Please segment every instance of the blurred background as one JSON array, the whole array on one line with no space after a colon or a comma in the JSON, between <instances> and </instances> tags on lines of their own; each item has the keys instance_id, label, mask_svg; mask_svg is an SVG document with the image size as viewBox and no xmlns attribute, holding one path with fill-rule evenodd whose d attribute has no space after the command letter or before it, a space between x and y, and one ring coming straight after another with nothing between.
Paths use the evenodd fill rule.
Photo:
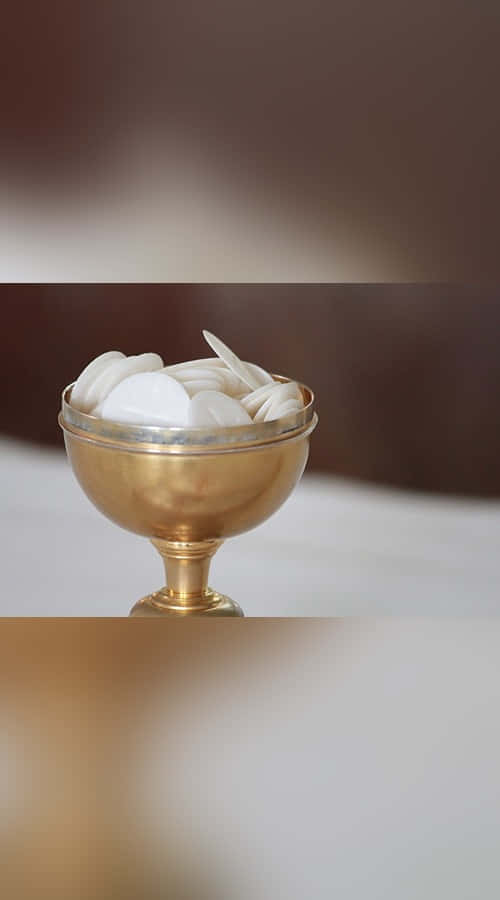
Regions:
<instances>
[{"instance_id":1,"label":"blurred background","mask_svg":"<svg viewBox=\"0 0 500 900\"><path fill-rule=\"evenodd\" d=\"M494 0L479 3L385 0L377 5L341 0L332 3L269 0L264 10L229 0L207 4L144 2L139 11L118 2L67 5L57 0L46 9L22 0L6 9L2 39L0 179L0 279L17 281L371 281L486 280L498 275L498 236L500 124L494 99L499 73L500 16Z\"/></svg>"},{"instance_id":2,"label":"blurred background","mask_svg":"<svg viewBox=\"0 0 500 900\"><path fill-rule=\"evenodd\" d=\"M169 622L167 629L150 620L5 620L0 629L0 852L3 893L13 900L258 900L346 897L350 900L471 900L496 900L500 890L498 835L500 828L499 619L387 617L320 621Z\"/></svg>"},{"instance_id":3,"label":"blurred background","mask_svg":"<svg viewBox=\"0 0 500 900\"><path fill-rule=\"evenodd\" d=\"M227 544L213 562L213 580L253 615L326 615L346 612L499 610L500 572L497 549L500 535L500 356L498 352L500 309L498 288L449 285L310 285L172 284L2 285L0 291L5 339L0 365L3 380L1 464L4 595L1 608L5 614L125 614L136 598L160 585L146 583L153 553L145 542L124 533L101 518L79 491L66 463L57 418L62 388L75 379L90 359L110 348L130 354L153 350L170 363L208 355L201 328L215 332L243 358L308 383L316 393L320 423L312 439L309 465L303 482L282 510L261 528Z\"/></svg>"}]
</instances>

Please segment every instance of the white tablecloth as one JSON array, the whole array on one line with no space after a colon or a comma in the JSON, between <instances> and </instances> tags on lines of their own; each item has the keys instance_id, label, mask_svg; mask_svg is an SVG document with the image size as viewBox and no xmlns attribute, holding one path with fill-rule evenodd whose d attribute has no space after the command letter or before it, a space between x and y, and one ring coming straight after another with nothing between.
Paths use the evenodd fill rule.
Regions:
<instances>
[{"instance_id":1,"label":"white tablecloth","mask_svg":"<svg viewBox=\"0 0 500 900\"><path fill-rule=\"evenodd\" d=\"M384 489L327 477L306 475L292 497L274 517L254 531L226 542L213 561L210 584L238 601L248 616L327 616L357 614L423 614L488 613L500 611L500 503L437 498ZM63 454L9 441L0 442L0 477L1 583L0 616L125 616L135 601L164 582L160 559L147 541L117 528L96 511L82 493Z\"/></svg>"}]
</instances>

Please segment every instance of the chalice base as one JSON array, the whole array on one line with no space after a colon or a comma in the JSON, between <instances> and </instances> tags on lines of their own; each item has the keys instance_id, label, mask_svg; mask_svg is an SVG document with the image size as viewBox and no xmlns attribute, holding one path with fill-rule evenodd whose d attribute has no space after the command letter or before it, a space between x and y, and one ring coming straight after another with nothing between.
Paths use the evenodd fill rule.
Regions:
<instances>
[{"instance_id":1,"label":"chalice base","mask_svg":"<svg viewBox=\"0 0 500 900\"><path fill-rule=\"evenodd\" d=\"M158 591L144 597L135 604L130 613L130 617L180 617L193 616L230 617L243 617L244 613L238 604L228 597L208 588L199 600L186 603L181 603L170 595L166 587Z\"/></svg>"}]
</instances>

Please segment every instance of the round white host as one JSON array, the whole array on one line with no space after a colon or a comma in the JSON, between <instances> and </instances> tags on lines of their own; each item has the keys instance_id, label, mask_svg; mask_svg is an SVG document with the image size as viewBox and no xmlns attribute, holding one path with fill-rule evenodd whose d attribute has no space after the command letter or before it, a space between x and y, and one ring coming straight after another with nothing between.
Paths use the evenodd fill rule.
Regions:
<instances>
[{"instance_id":1,"label":"round white host","mask_svg":"<svg viewBox=\"0 0 500 900\"><path fill-rule=\"evenodd\" d=\"M186 361L169 365L164 368L167 374L173 374L177 371L186 369L189 367L207 367L205 366L226 367L224 362L219 356Z\"/></svg>"},{"instance_id":2,"label":"round white host","mask_svg":"<svg viewBox=\"0 0 500 900\"><path fill-rule=\"evenodd\" d=\"M276 384L274 381L272 384L267 384L260 387L254 391L248 393L241 399L241 403L250 415L254 416L255 414L266 400L270 397L275 388Z\"/></svg>"},{"instance_id":3,"label":"round white host","mask_svg":"<svg viewBox=\"0 0 500 900\"><path fill-rule=\"evenodd\" d=\"M102 354L90 362L80 374L73 387L71 395L71 402L74 407L85 413L89 412L91 408L87 400L88 393L91 386L98 376L114 362L125 358L125 355L119 351L109 351Z\"/></svg>"},{"instance_id":4,"label":"round white host","mask_svg":"<svg viewBox=\"0 0 500 900\"><path fill-rule=\"evenodd\" d=\"M162 372L143 372L130 376L122 381L110 392L102 405L101 414L103 418L131 424L167 426L187 426L190 404L189 395L179 382Z\"/></svg>"},{"instance_id":5,"label":"round white host","mask_svg":"<svg viewBox=\"0 0 500 900\"><path fill-rule=\"evenodd\" d=\"M265 379L272 378L267 373L260 369L256 370L253 365L249 366L240 360L233 351L218 338L204 329L203 334L204 338L218 356L225 362L226 366L248 386L252 390L254 390L264 383Z\"/></svg>"},{"instance_id":6,"label":"round white host","mask_svg":"<svg viewBox=\"0 0 500 900\"><path fill-rule=\"evenodd\" d=\"M273 384L273 379L272 375L261 367L254 363L244 362L247 367L256 378L259 382L260 385Z\"/></svg>"},{"instance_id":7,"label":"round white host","mask_svg":"<svg viewBox=\"0 0 500 900\"><path fill-rule=\"evenodd\" d=\"M288 401L294 401L298 410L302 404L299 389L296 382L275 383L270 388L267 393L263 392L257 397L258 407L254 413L254 422L260 423L278 418L277 411ZM245 408L249 411L255 409L254 402L250 403L250 409L244 401ZM258 396L258 391L253 393Z\"/></svg>"},{"instance_id":8,"label":"round white host","mask_svg":"<svg viewBox=\"0 0 500 900\"><path fill-rule=\"evenodd\" d=\"M114 388L123 380L137 373L150 372L163 368L164 363L161 357L155 353L144 353L137 356L132 356L112 362L97 377L90 386L87 396L87 402L91 410L103 402Z\"/></svg>"},{"instance_id":9,"label":"round white host","mask_svg":"<svg viewBox=\"0 0 500 900\"><path fill-rule=\"evenodd\" d=\"M264 421L266 422L279 419L292 413L297 413L300 411L301 407L297 401L293 399L282 402L278 407L274 407L265 415Z\"/></svg>"},{"instance_id":10,"label":"round white host","mask_svg":"<svg viewBox=\"0 0 500 900\"><path fill-rule=\"evenodd\" d=\"M226 427L252 424L252 419L237 400L217 391L201 391L191 399L188 424L192 427L209 427L213 426Z\"/></svg>"}]
</instances>

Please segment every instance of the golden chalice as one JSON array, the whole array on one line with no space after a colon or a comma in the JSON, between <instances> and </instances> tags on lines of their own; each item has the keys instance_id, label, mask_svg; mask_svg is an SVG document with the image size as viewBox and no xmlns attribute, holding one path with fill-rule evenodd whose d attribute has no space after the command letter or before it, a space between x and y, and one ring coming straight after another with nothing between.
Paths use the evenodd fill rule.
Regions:
<instances>
[{"instance_id":1,"label":"golden chalice","mask_svg":"<svg viewBox=\"0 0 500 900\"><path fill-rule=\"evenodd\" d=\"M263 522L283 504L301 477L308 458L310 435L317 423L313 394L306 386L300 385L305 408L273 421L227 428L170 428L122 424L82 413L71 406L71 384L63 392L59 422L64 432L66 450L76 477L87 496L104 515L125 529L149 538L165 562L166 586L137 602L131 612L132 616L182 615L242 616L242 612L237 603L207 587L210 560L225 539L244 532ZM276 381L285 382L289 379L274 375Z\"/></svg>"}]
</instances>

